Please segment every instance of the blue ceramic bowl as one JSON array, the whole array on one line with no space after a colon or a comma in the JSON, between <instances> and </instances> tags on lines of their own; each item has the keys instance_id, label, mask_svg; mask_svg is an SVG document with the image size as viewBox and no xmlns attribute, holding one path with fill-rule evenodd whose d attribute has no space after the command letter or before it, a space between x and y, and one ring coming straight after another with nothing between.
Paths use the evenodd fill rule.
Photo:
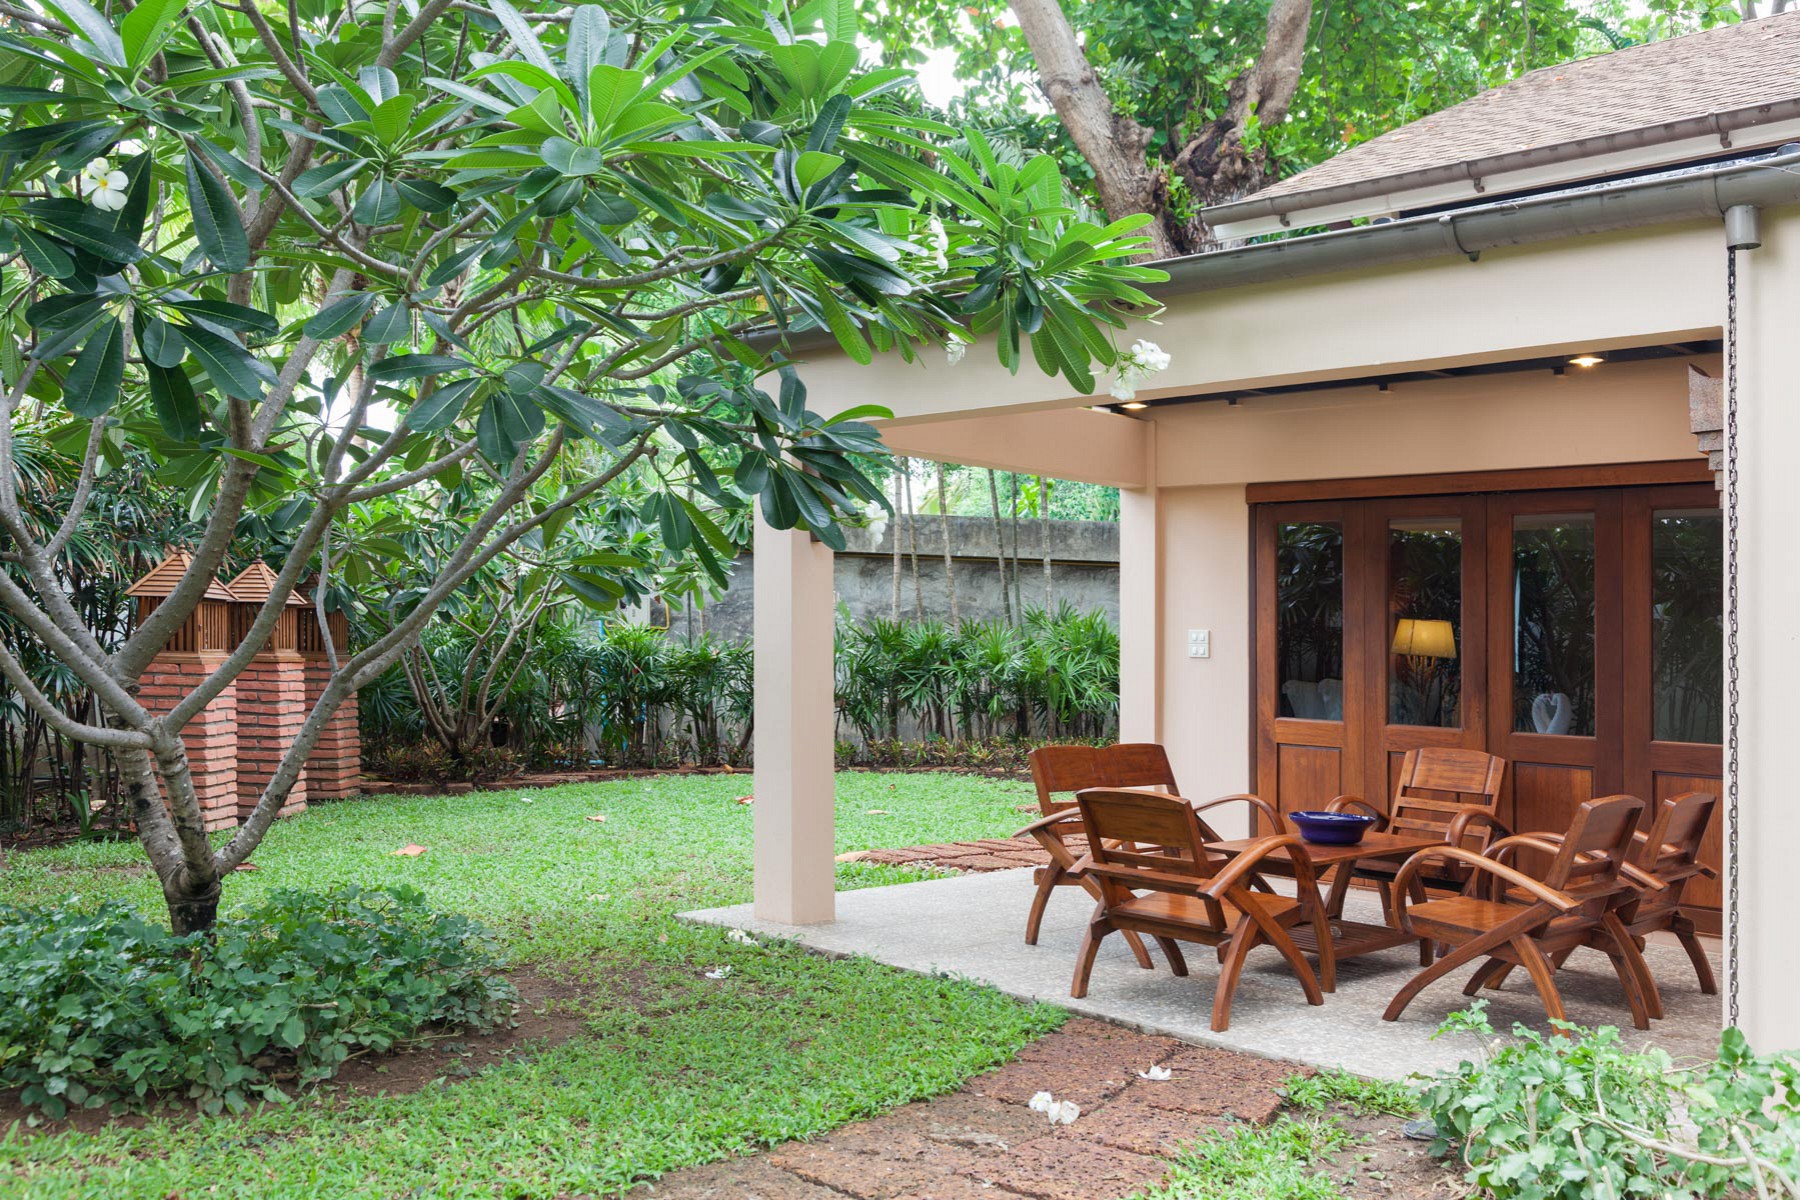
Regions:
<instances>
[{"instance_id":1,"label":"blue ceramic bowl","mask_svg":"<svg viewBox=\"0 0 1800 1200\"><path fill-rule=\"evenodd\" d=\"M1296 811L1287 814L1287 819L1296 827L1303 841L1321 845L1353 845L1361 842L1367 829L1375 823L1375 819L1365 814L1338 813L1322 811Z\"/></svg>"}]
</instances>

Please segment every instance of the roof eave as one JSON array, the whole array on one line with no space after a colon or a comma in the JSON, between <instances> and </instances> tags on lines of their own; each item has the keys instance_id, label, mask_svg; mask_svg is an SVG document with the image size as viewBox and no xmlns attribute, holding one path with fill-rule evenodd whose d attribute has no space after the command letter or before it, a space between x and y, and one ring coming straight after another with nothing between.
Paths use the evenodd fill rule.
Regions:
<instances>
[{"instance_id":1,"label":"roof eave","mask_svg":"<svg viewBox=\"0 0 1800 1200\"><path fill-rule=\"evenodd\" d=\"M1718 136L1722 150L1732 149L1732 135L1764 125L1800 117L1800 95L1796 97L1578 139L1369 178L1348 183L1271 196L1255 196L1203 209L1200 216L1209 229L1272 217L1287 225L1294 213L1441 185L1468 182L1480 190L1485 177L1660 145L1708 135Z\"/></svg>"}]
</instances>

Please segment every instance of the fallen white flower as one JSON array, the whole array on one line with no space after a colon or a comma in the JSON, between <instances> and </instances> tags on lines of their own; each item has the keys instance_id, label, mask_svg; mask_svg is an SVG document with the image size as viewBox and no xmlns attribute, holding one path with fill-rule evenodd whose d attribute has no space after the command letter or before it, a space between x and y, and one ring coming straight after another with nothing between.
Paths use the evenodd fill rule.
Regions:
<instances>
[{"instance_id":1,"label":"fallen white flower","mask_svg":"<svg viewBox=\"0 0 1800 1200\"><path fill-rule=\"evenodd\" d=\"M1050 1105L1055 1102L1052 1094L1046 1091L1040 1091L1033 1096L1029 1102L1028 1106L1032 1111L1047 1112Z\"/></svg>"},{"instance_id":2,"label":"fallen white flower","mask_svg":"<svg viewBox=\"0 0 1800 1200\"><path fill-rule=\"evenodd\" d=\"M1141 1071L1137 1073L1140 1079L1151 1081L1166 1081L1171 1078L1172 1072L1170 1068L1153 1064L1148 1071Z\"/></svg>"},{"instance_id":3,"label":"fallen white flower","mask_svg":"<svg viewBox=\"0 0 1800 1200\"><path fill-rule=\"evenodd\" d=\"M1070 1125L1080 1116L1080 1107L1071 1101L1056 1101L1050 1092L1037 1092L1028 1104L1030 1109L1044 1114L1051 1125Z\"/></svg>"},{"instance_id":4,"label":"fallen white flower","mask_svg":"<svg viewBox=\"0 0 1800 1200\"><path fill-rule=\"evenodd\" d=\"M741 929L733 928L727 931L728 940L738 944L754 948L760 948L761 943L751 935Z\"/></svg>"},{"instance_id":5,"label":"fallen white flower","mask_svg":"<svg viewBox=\"0 0 1800 1200\"><path fill-rule=\"evenodd\" d=\"M710 980L722 980L728 977L732 971L732 966L726 965L711 970L704 973L706 978Z\"/></svg>"}]
</instances>

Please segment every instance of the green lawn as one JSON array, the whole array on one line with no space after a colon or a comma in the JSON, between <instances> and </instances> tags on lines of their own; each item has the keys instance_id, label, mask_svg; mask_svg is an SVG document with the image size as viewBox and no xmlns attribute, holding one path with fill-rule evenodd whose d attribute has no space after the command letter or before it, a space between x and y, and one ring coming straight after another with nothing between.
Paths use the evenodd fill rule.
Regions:
<instances>
[{"instance_id":1,"label":"green lawn","mask_svg":"<svg viewBox=\"0 0 1800 1200\"><path fill-rule=\"evenodd\" d=\"M749 899L751 808L734 802L751 788L748 776L662 777L542 791L367 800L322 806L276 826L253 860L260 869L228 881L227 907L274 888L403 882L419 886L438 904L468 912L499 930L516 962L582 982L585 1035L461 1081L398 1098L310 1096L242 1118L154 1120L141 1129L47 1134L19 1126L0 1135L0 1194L36 1197L560 1196L617 1192L636 1179L821 1130L908 1100L949 1090L1061 1022L1059 1009L1019 1004L987 989L908 975L867 962L832 962L783 946L751 949L673 919L677 911ZM1029 786L955 776L842 774L839 778L839 851L1009 834L1028 819ZM119 897L160 913L159 894L134 844L89 844L14 856L0 878L0 899L17 903ZM872 886L918 877L898 869L851 864L839 866L839 887ZM392 855L407 842L429 848L417 859ZM731 965L727 979L706 980L706 970Z\"/></svg>"}]
</instances>

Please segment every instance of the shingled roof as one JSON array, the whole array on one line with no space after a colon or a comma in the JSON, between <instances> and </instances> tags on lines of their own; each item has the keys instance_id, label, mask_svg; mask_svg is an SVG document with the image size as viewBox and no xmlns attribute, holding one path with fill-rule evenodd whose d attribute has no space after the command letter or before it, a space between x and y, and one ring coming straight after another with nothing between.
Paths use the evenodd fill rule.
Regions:
<instances>
[{"instance_id":1,"label":"shingled roof","mask_svg":"<svg viewBox=\"0 0 1800 1200\"><path fill-rule=\"evenodd\" d=\"M1462 180L1477 181L1509 171L1711 135L1715 154L1769 143L1750 134L1733 139L1732 132L1800 117L1800 9L1780 15L1641 45L1532 72L1461 103L1388 132L1242 200L1209 208L1204 217L1215 226Z\"/></svg>"},{"instance_id":2,"label":"shingled roof","mask_svg":"<svg viewBox=\"0 0 1800 1200\"><path fill-rule=\"evenodd\" d=\"M170 596L192 563L192 556L186 551L171 548L157 565L127 589L128 596L163 598ZM204 598L210 600L230 601L236 598L226 585L215 578L208 583Z\"/></svg>"}]
</instances>

